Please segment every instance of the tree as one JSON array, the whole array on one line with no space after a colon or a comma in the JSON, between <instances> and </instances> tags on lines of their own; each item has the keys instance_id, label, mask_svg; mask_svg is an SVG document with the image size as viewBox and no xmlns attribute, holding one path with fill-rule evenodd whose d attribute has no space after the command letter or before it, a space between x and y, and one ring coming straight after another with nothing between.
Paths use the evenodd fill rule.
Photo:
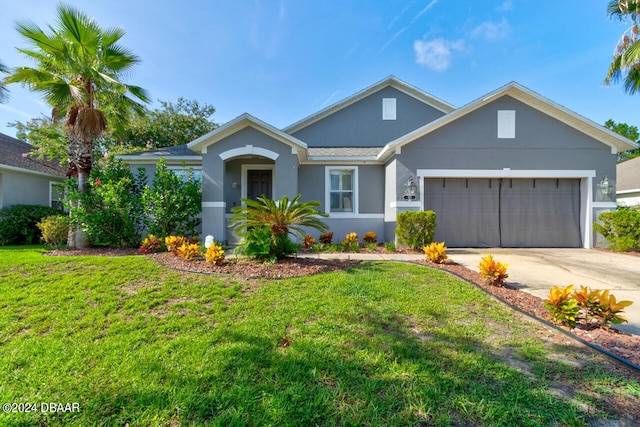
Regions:
<instances>
[{"instance_id":1,"label":"tree","mask_svg":"<svg viewBox=\"0 0 640 427\"><path fill-rule=\"evenodd\" d=\"M16 137L21 140L30 144L33 148L29 155L42 159L44 158L57 161L64 166L68 161L67 151L68 143L68 138L62 123L56 122L52 119L48 117L43 116L39 118L34 118L25 123L17 121L9 125L16 128Z\"/></svg>"},{"instance_id":2,"label":"tree","mask_svg":"<svg viewBox=\"0 0 640 427\"><path fill-rule=\"evenodd\" d=\"M640 138L640 134L636 126L631 126L625 123L617 123L611 119L610 119L605 122L605 127L631 140L631 141L638 142ZM640 156L640 149L632 150L618 153L617 157L617 161L620 162L633 158Z\"/></svg>"},{"instance_id":3,"label":"tree","mask_svg":"<svg viewBox=\"0 0 640 427\"><path fill-rule=\"evenodd\" d=\"M186 144L215 129L219 125L208 118L215 113L215 107L205 104L201 105L198 101L181 98L177 99L176 103L165 101L160 101L162 108L147 113L132 120L130 124L118 138L127 146L150 149Z\"/></svg>"},{"instance_id":4,"label":"tree","mask_svg":"<svg viewBox=\"0 0 640 427\"><path fill-rule=\"evenodd\" d=\"M625 91L629 94L635 94L640 88L640 40L637 39L640 32L640 1L632 0L612 0L608 2L607 13L610 18L615 18L621 21L631 21L631 26L623 34L618 43L614 52L613 59L604 81L607 86L613 83L623 82Z\"/></svg>"},{"instance_id":5,"label":"tree","mask_svg":"<svg viewBox=\"0 0 640 427\"><path fill-rule=\"evenodd\" d=\"M141 87L125 84L122 80L140 60L130 50L118 44L125 33L121 28L102 29L95 21L73 7L60 3L57 7L57 18L55 26L49 26L50 33L47 33L30 20L16 22L16 29L31 47L17 49L35 63L35 67L18 67L5 79L4 83L20 83L29 89L43 93L46 100L53 109L54 118L63 120L68 139L67 152L71 174L77 177L78 190L82 193L86 192L88 179L92 168L94 143L105 131L109 120L112 128L119 128L136 113L144 111L141 102L148 102L148 97ZM69 246L76 247L70 232Z\"/></svg>"},{"instance_id":6,"label":"tree","mask_svg":"<svg viewBox=\"0 0 640 427\"><path fill-rule=\"evenodd\" d=\"M8 93L7 89L4 86L4 84L0 84L0 103L1 103L8 97L7 93ZM8 69L0 60L0 73L8 73Z\"/></svg>"}]
</instances>

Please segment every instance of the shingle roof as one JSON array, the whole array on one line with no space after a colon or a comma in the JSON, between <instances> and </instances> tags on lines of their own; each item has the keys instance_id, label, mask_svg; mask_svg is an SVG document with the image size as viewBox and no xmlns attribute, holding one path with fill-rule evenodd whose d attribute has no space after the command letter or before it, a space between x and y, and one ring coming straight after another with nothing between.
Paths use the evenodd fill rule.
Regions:
<instances>
[{"instance_id":1,"label":"shingle roof","mask_svg":"<svg viewBox=\"0 0 640 427\"><path fill-rule=\"evenodd\" d=\"M121 157L152 156L162 157L173 156L199 156L199 154L189 149L185 143L184 145L165 147L160 148L146 151L127 154Z\"/></svg>"},{"instance_id":2,"label":"shingle roof","mask_svg":"<svg viewBox=\"0 0 640 427\"><path fill-rule=\"evenodd\" d=\"M375 160L377 154L381 151L383 147L308 147L308 156L310 159L319 158L331 158L335 157L342 158L357 158L370 157Z\"/></svg>"},{"instance_id":3,"label":"shingle roof","mask_svg":"<svg viewBox=\"0 0 640 427\"><path fill-rule=\"evenodd\" d=\"M621 191L636 190L640 189L640 157L637 157L618 164L616 168L617 172L617 176L616 191Z\"/></svg>"},{"instance_id":4,"label":"shingle roof","mask_svg":"<svg viewBox=\"0 0 640 427\"><path fill-rule=\"evenodd\" d=\"M33 147L29 144L4 134L0 134L0 167L5 166L23 169L36 172L59 176L65 176L66 170L60 166L58 162L38 159L33 157L24 157L23 154L32 151Z\"/></svg>"}]
</instances>

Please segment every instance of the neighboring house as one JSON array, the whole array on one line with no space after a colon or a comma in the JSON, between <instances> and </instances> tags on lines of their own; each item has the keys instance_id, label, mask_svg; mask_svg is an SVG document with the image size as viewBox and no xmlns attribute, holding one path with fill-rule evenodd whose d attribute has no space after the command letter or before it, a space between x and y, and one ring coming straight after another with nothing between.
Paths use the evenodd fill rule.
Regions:
<instances>
[{"instance_id":1,"label":"neighboring house","mask_svg":"<svg viewBox=\"0 0 640 427\"><path fill-rule=\"evenodd\" d=\"M324 219L338 240L349 232L375 231L380 240L393 241L397 214L402 211L433 210L437 213L436 241L445 241L449 247L592 247L595 240L592 224L599 212L616 208L615 195L601 184L606 176L614 186L616 174L616 153L636 148L636 144L516 83L510 83L460 108L455 107L394 77L389 77L284 129L278 129L248 114L243 114L185 146L123 156L133 170L144 164L152 174L154 164L161 155L177 168L184 159L189 165L201 169L203 196L202 207L202 232L232 242L238 240L226 226L232 208L240 204L242 198L254 198L262 194L276 199L301 193L303 200L317 200L329 217Z\"/></svg>"},{"instance_id":2,"label":"neighboring house","mask_svg":"<svg viewBox=\"0 0 640 427\"><path fill-rule=\"evenodd\" d=\"M20 204L52 206L62 208L60 196L56 184L64 181L66 170L57 163L26 156L33 148L31 145L4 134L0 134L0 209Z\"/></svg>"},{"instance_id":3,"label":"neighboring house","mask_svg":"<svg viewBox=\"0 0 640 427\"><path fill-rule=\"evenodd\" d=\"M617 164L617 182L616 191L617 201L619 205L631 206L632 205L640 205L640 157L634 158Z\"/></svg>"}]
</instances>

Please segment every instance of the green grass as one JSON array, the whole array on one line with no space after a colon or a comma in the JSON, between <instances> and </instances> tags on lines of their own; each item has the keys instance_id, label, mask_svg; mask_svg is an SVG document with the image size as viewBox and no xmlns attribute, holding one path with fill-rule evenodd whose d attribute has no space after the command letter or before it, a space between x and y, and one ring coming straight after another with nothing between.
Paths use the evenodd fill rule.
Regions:
<instances>
[{"instance_id":1,"label":"green grass","mask_svg":"<svg viewBox=\"0 0 640 427\"><path fill-rule=\"evenodd\" d=\"M80 413L0 413L0 426L132 425L150 426L233 425L399 425L581 425L591 417L608 418L606 399L614 394L624 399L639 399L639 384L600 368L597 358L581 367L548 358L552 352L567 352L566 348L551 348L531 332L532 324L515 319L511 312L472 286L433 269L403 264L364 263L347 271L282 281L257 281L175 272L144 257L42 257L42 248L0 248L0 402L39 402L79 403ZM570 399L553 391L557 382L571 383L577 391ZM584 413L584 403L590 405L591 414ZM283 347L283 336L290 345Z\"/></svg>"}]
</instances>

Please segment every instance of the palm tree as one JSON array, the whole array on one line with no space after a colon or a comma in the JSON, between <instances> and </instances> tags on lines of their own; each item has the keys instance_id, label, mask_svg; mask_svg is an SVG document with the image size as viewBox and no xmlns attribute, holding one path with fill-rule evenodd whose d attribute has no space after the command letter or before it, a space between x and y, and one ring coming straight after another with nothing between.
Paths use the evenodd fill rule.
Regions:
<instances>
[{"instance_id":1,"label":"palm tree","mask_svg":"<svg viewBox=\"0 0 640 427\"><path fill-rule=\"evenodd\" d=\"M140 102L148 102L148 96L141 87L125 84L122 80L140 60L129 49L117 44L125 34L121 28L103 29L87 15L68 5L61 3L57 7L57 18L54 26L49 26L49 34L29 20L16 22L16 29L30 46L17 50L36 63L35 67L18 67L5 79L3 83L20 83L29 89L43 93L46 100L53 109L54 119L63 119L68 140L69 175L76 177L79 193L85 193L93 162L92 155L95 141L107 128L109 118L111 128L117 129L136 113L140 113L145 109ZM70 233L69 246L76 246Z\"/></svg>"},{"instance_id":2,"label":"palm tree","mask_svg":"<svg viewBox=\"0 0 640 427\"><path fill-rule=\"evenodd\" d=\"M7 90L4 86L4 84L0 83L0 103L2 103L7 97ZM0 73L8 73L8 69L0 60Z\"/></svg>"},{"instance_id":3,"label":"palm tree","mask_svg":"<svg viewBox=\"0 0 640 427\"><path fill-rule=\"evenodd\" d=\"M259 235L264 230L271 243L264 253L270 258L281 259L286 255L286 248L289 234L295 234L302 238L306 235L304 228L311 228L321 231L327 231L327 225L318 218L327 215L314 209L321 204L316 201L299 202L301 195L299 194L290 200L286 195L279 202L263 196L256 199L242 199L242 205L232 209L233 215L229 222L229 226L238 230L238 234L250 240L257 235L251 231L255 229Z\"/></svg>"},{"instance_id":4,"label":"palm tree","mask_svg":"<svg viewBox=\"0 0 640 427\"><path fill-rule=\"evenodd\" d=\"M607 13L610 18L616 18L621 21L631 20L632 24L630 28L625 31L616 46L612 62L610 66L604 82L607 85L623 81L625 91L629 94L634 94L640 90L640 40L637 38L640 33L640 1L632 0L613 0L608 2Z\"/></svg>"},{"instance_id":5,"label":"palm tree","mask_svg":"<svg viewBox=\"0 0 640 427\"><path fill-rule=\"evenodd\" d=\"M29 89L43 93L46 100L53 108L53 116L58 119L63 118L69 142L68 152L70 168L77 172L79 191L86 192L86 182L92 167L92 153L95 141L107 128L107 115L112 122L112 127L117 127L131 117L132 113L141 112L144 107L139 101L148 102L148 96L141 87L125 84L122 80L140 60L128 49L117 44L125 34L121 28L103 29L85 14L61 2L57 7L57 23L48 34L30 20L16 22L16 29L31 47L18 50L36 63L35 67L18 67L5 79L5 83L20 83Z\"/></svg>"}]
</instances>

